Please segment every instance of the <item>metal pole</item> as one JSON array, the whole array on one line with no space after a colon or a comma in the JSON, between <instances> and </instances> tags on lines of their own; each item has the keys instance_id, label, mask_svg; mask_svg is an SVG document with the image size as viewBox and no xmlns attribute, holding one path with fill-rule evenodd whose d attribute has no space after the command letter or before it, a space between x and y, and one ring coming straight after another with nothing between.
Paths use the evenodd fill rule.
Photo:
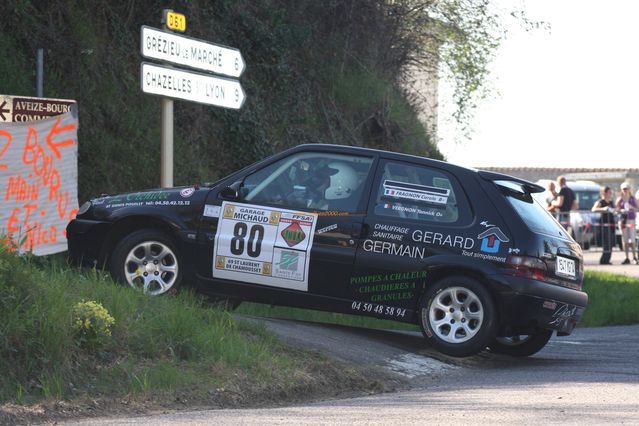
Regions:
<instances>
[{"instance_id":1,"label":"metal pole","mask_svg":"<svg viewBox=\"0 0 639 426\"><path fill-rule=\"evenodd\" d=\"M43 77L44 57L44 53L42 48L37 48L37 57L36 80L36 97L43 97Z\"/></svg>"},{"instance_id":2,"label":"metal pole","mask_svg":"<svg viewBox=\"0 0 639 426\"><path fill-rule=\"evenodd\" d=\"M173 99L162 98L161 103L161 187L166 188L173 187L173 144L174 128ZM165 21L166 11L163 11L162 18L162 25L164 30L168 31L167 21Z\"/></svg>"},{"instance_id":3,"label":"metal pole","mask_svg":"<svg viewBox=\"0 0 639 426\"><path fill-rule=\"evenodd\" d=\"M173 99L163 98L161 100L161 186L165 188L173 187L173 140L174 132Z\"/></svg>"}]
</instances>

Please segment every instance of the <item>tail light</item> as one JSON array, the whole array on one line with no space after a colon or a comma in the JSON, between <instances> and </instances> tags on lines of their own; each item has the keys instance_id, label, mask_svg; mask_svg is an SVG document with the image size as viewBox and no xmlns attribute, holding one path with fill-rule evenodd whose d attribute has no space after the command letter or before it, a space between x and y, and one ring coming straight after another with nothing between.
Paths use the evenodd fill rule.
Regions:
<instances>
[{"instance_id":1,"label":"tail light","mask_svg":"<svg viewBox=\"0 0 639 426\"><path fill-rule=\"evenodd\" d=\"M535 279L538 280L543 280L546 278L547 270L546 264L540 259L535 257L512 255L508 255L506 262L506 273L515 276Z\"/></svg>"}]
</instances>

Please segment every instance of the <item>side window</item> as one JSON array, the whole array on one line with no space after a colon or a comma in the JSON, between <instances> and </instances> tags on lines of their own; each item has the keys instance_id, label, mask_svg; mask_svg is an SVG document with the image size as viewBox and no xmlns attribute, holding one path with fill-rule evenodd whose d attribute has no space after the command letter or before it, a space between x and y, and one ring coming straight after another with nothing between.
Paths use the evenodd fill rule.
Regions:
<instances>
[{"instance_id":1,"label":"side window","mask_svg":"<svg viewBox=\"0 0 639 426\"><path fill-rule=\"evenodd\" d=\"M457 223L462 219L462 214L468 211L468 202L460 190L454 190L458 186L454 182L453 178L444 172L427 167L389 161L382 165L382 172L377 191L377 196L374 208L374 213L379 216L398 217L430 222L449 223Z\"/></svg>"},{"instance_id":2,"label":"side window","mask_svg":"<svg viewBox=\"0 0 639 426\"><path fill-rule=\"evenodd\" d=\"M373 158L338 154L305 152L296 154L278 161L246 177L241 192L241 200L250 203L284 206L290 208L301 208L325 211L338 211L355 212L362 195L362 190L368 176Z\"/></svg>"}]
</instances>

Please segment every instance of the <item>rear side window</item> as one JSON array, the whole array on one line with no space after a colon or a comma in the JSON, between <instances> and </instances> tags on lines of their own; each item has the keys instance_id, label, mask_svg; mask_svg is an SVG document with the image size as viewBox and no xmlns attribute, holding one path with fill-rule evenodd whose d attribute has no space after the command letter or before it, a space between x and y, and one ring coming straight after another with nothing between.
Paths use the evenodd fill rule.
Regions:
<instances>
[{"instance_id":1,"label":"rear side window","mask_svg":"<svg viewBox=\"0 0 639 426\"><path fill-rule=\"evenodd\" d=\"M388 161L380 165L381 171L381 176L377 186L377 193L374 208L374 213L379 216L397 217L428 222L450 223L458 223L470 217L469 204L456 181L452 176L440 170L401 162Z\"/></svg>"},{"instance_id":2,"label":"rear side window","mask_svg":"<svg viewBox=\"0 0 639 426\"><path fill-rule=\"evenodd\" d=\"M564 229L554 218L531 194L524 190L517 183L500 181L496 183L499 189L527 226L533 231L555 236L559 235L566 237Z\"/></svg>"}]
</instances>

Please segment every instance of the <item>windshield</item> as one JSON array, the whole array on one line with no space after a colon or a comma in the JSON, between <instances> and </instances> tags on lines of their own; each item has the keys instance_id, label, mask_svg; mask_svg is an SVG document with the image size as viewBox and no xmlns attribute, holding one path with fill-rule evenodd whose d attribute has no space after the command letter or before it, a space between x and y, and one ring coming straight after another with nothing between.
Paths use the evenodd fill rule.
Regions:
<instances>
[{"instance_id":1,"label":"windshield","mask_svg":"<svg viewBox=\"0 0 639 426\"><path fill-rule=\"evenodd\" d=\"M560 236L567 238L564 229L544 207L527 192L518 185L510 182L506 185L502 182L496 182L500 190L524 222L531 230L549 235Z\"/></svg>"},{"instance_id":2,"label":"windshield","mask_svg":"<svg viewBox=\"0 0 639 426\"><path fill-rule=\"evenodd\" d=\"M578 203L578 209L581 210L591 210L591 209L595 203L599 198L599 190L592 191L594 190L574 190Z\"/></svg>"}]
</instances>

